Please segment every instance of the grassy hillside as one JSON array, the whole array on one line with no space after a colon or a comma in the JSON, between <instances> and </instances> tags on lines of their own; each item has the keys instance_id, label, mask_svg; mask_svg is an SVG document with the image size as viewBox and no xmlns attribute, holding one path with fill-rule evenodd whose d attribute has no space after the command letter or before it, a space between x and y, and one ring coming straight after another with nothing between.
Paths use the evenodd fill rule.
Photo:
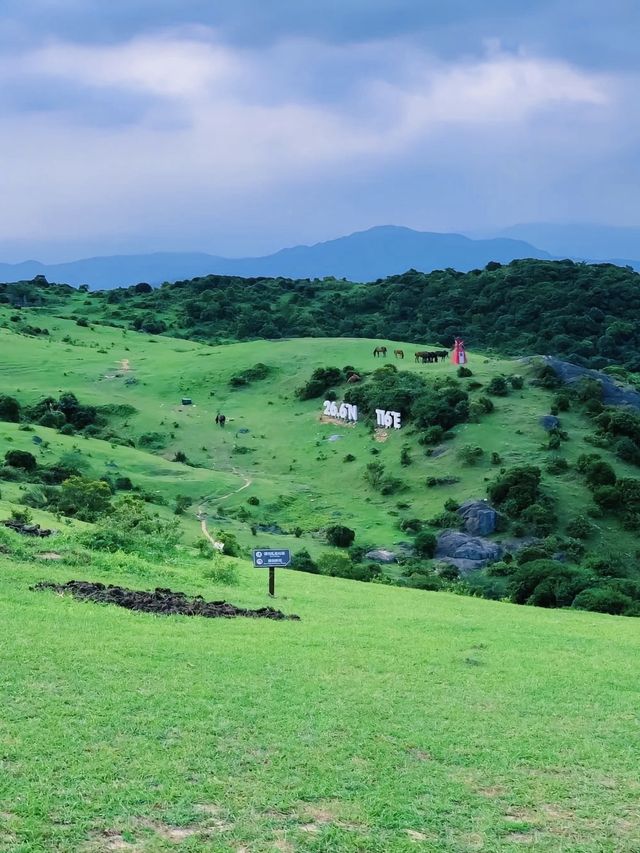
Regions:
<instances>
[{"instance_id":1,"label":"grassy hillside","mask_svg":"<svg viewBox=\"0 0 640 853\"><path fill-rule=\"evenodd\" d=\"M300 280L211 276L164 285L154 291L147 284L92 294L30 284L0 285L0 301L17 307L58 303L66 314L155 333L167 331L171 335L212 342L290 337L389 337L421 344L431 341L451 346L454 336L463 334L469 346L513 356L534 353L552 354L589 367L623 366L634 372L639 370L640 327L633 320L640 308L639 275L629 267L527 259L504 265L489 263L485 268L463 273L448 269L425 274L414 270L364 285L330 279Z\"/></svg>"},{"instance_id":2,"label":"grassy hillside","mask_svg":"<svg viewBox=\"0 0 640 853\"><path fill-rule=\"evenodd\" d=\"M595 423L577 397L559 417L567 439L554 451L538 419L549 412L555 391L531 383L536 369L529 364L470 353L472 376L458 380L474 406L499 376L523 375L523 387L492 398L495 410L459 424L436 446L420 443L425 431L415 420L381 434L363 420L355 428L320 421L323 396L305 401L295 394L317 368L355 366L369 389L383 361L372 356L375 340L341 338L261 341L215 346L97 325L79 326L51 305L20 312L43 333L26 333L9 306L0 306L1 391L23 405L21 422L0 422L0 450L33 453L38 469L0 481L0 518L22 509L28 495L43 488L36 479L59 462L81 466L86 479L129 477L136 491L110 496L138 495L166 527L176 521L183 537L176 547L133 536L131 549L110 552L96 543L96 531L132 521L121 515L99 517L97 528L74 515L33 508L34 521L62 531L47 540L33 540L0 527L0 702L0 849L1 853L208 851L509 851L527 844L540 851L627 851L640 847L639 800L634 743L639 658L636 620L569 610L551 610L279 570L275 602L266 596L266 574L249 566L246 555L253 546L306 548L314 558L345 551L328 546L322 530L336 522L356 530L356 545L393 547L414 537L399 526L409 518L430 522L448 500L483 497L500 470L531 463L541 467L543 492L557 514L557 534L565 539L567 520L594 512L593 496L576 466L579 455L596 450L622 479L638 470L605 447L594 448ZM254 608L269 604L301 617L301 622L158 617L29 590L36 581L73 578L151 589L158 586ZM65 392L102 414L105 424L70 433L28 421L28 406ZM613 513L592 518L587 555L613 556L616 565L635 572L638 534ZM230 560L199 549L202 511L212 533L234 533L246 557ZM388 349L405 348L402 382L456 376L451 363L414 364L408 343L387 341ZM365 477L373 460L401 485L383 495ZM572 467L550 475L546 463L561 456ZM465 446L484 450L472 466L460 456ZM193 501L182 516L173 513L180 494ZM457 481L429 488L426 479L448 477ZM398 583L404 566L393 565L387 574ZM348 390L343 376L336 389L340 400ZM222 429L213 420L220 411L229 419Z\"/></svg>"},{"instance_id":3,"label":"grassy hillside","mask_svg":"<svg viewBox=\"0 0 640 853\"><path fill-rule=\"evenodd\" d=\"M49 336L33 338L0 328L4 375L2 391L30 404L47 395L70 390L90 405L134 405L136 412L117 424L117 434L136 442L136 449L75 436L63 436L39 426L36 432L50 443L48 449L36 451L48 459L76 447L87 456L94 474L128 472L134 482L171 500L185 491L214 516L241 508L252 515L238 530L248 543L250 521L291 529L299 525L306 534L337 520L357 529L360 540L384 547L403 537L397 526L402 517L432 518L450 496L460 500L484 497L487 480L497 472L489 457L498 451L505 466L531 461L543 465L549 459L545 433L537 420L550 410L551 393L531 386L495 401L496 411L477 422L458 426L455 441L444 444L440 455L427 457L410 425L399 431L389 430L381 443L363 423L354 429L320 422L322 399L299 401L293 393L317 367L352 365L361 371L372 371L383 362L372 357L373 340L309 339L274 342L260 341L219 347L119 331L108 327L80 328L70 321L39 315L51 327ZM548 477L547 487L558 499L561 519L586 510L591 496L572 473L557 477ZM470 396L480 396L492 376L528 372L523 364L469 354L474 380L484 385ZM379 461L405 484L402 492L388 498L373 491L362 477L371 460ZM567 412L561 420L572 439L562 449L570 461L589 448L582 439L594 428L580 413ZM430 365L414 364L411 345L387 341L390 350L403 346L407 355L401 369L428 377L455 376L455 369L448 361ZM230 379L259 362L271 368L268 378L238 389L230 387ZM33 435L14 425L2 424L3 438L17 448L32 449ZM465 444L481 446L486 453L476 465L464 466L456 457L456 449ZM140 446L140 436L156 432L164 439L153 455ZM425 488L426 478L453 475L461 481L455 485ZM201 469L170 462L179 450ZM413 464L404 468L400 463L401 446L408 444ZM619 527L607 521L596 534L596 541L612 529L619 538ZM224 431L213 420L219 410L229 418ZM9 483L4 491L12 499L18 486ZM259 508L246 505L250 495L259 498ZM617 470L632 472L633 468L616 460ZM194 406L181 406L182 397L192 398ZM251 481L246 490L220 500ZM356 459L347 465L344 460L349 453Z\"/></svg>"},{"instance_id":4,"label":"grassy hillside","mask_svg":"<svg viewBox=\"0 0 640 853\"><path fill-rule=\"evenodd\" d=\"M539 851L632 851L640 845L639 790L633 728L637 712L640 651L635 621L593 614L525 608L450 595L398 589L279 571L276 606L301 616L301 622L156 617L29 591L28 586L44 577L63 580L80 575L137 588L158 584L254 607L266 603L265 574L241 564L239 586L213 586L192 558L161 566L138 559L117 567L97 558L81 564L71 551L62 562L2 557L0 666L2 677L0 850L10 853L53 851L411 851L510 851L528 845Z\"/></svg>"}]
</instances>

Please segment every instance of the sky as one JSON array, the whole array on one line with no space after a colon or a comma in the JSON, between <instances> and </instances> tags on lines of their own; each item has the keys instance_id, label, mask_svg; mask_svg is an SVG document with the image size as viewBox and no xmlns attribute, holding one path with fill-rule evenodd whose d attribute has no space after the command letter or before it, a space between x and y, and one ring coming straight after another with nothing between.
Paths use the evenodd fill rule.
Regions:
<instances>
[{"instance_id":1,"label":"sky","mask_svg":"<svg viewBox=\"0 0 640 853\"><path fill-rule=\"evenodd\" d=\"M169 250L199 250L227 256L257 255L300 243L313 243L384 223L424 230L486 233L520 222L591 222L628 226L640 226L640 50L640 2L631 0L296 0L1 0L0 21L0 260L14 262L30 258L53 262L94 255Z\"/></svg>"}]
</instances>

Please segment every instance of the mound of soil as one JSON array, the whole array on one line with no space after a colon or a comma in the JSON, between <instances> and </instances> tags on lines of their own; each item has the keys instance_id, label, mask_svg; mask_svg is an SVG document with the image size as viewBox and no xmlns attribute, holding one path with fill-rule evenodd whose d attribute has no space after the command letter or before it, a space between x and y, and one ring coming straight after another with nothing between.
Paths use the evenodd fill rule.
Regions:
<instances>
[{"instance_id":1,"label":"mound of soil","mask_svg":"<svg viewBox=\"0 0 640 853\"><path fill-rule=\"evenodd\" d=\"M300 620L298 615L286 615L280 611L267 607L254 610L240 608L224 601L207 602L200 596L189 598L183 593L164 588L156 588L153 592L127 589L119 586L72 580L64 584L42 581L29 589L34 590L48 589L60 594L70 593L74 598L115 605L128 609L162 615L174 615L201 616L209 618L231 618L239 616L280 620Z\"/></svg>"}]
</instances>

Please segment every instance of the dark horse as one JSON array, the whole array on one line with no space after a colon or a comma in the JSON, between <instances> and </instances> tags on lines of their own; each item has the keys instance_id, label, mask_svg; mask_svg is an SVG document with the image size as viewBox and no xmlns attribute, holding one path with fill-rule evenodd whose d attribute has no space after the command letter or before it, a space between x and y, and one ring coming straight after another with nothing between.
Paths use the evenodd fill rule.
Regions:
<instances>
[{"instance_id":1,"label":"dark horse","mask_svg":"<svg viewBox=\"0 0 640 853\"><path fill-rule=\"evenodd\" d=\"M401 349L394 349L394 356L397 358L404 359L404 351Z\"/></svg>"},{"instance_id":2,"label":"dark horse","mask_svg":"<svg viewBox=\"0 0 640 853\"><path fill-rule=\"evenodd\" d=\"M374 357L383 356L381 357L386 357L387 353L387 347L385 346L376 346L373 352Z\"/></svg>"},{"instance_id":3,"label":"dark horse","mask_svg":"<svg viewBox=\"0 0 640 853\"><path fill-rule=\"evenodd\" d=\"M437 363L438 360L443 361L448 357L448 350L441 350L439 351L418 351L414 353L416 362L427 363Z\"/></svg>"}]
</instances>

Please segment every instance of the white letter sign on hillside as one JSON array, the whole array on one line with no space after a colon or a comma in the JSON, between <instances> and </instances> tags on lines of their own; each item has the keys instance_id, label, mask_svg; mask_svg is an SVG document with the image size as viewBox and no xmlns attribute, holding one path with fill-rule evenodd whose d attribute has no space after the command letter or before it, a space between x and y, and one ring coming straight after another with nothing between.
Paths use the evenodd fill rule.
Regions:
<instances>
[{"instance_id":1,"label":"white letter sign on hillside","mask_svg":"<svg viewBox=\"0 0 640 853\"><path fill-rule=\"evenodd\" d=\"M376 409L377 426L379 427L399 429L401 428L401 413L392 411L388 411L381 409Z\"/></svg>"},{"instance_id":2,"label":"white letter sign on hillside","mask_svg":"<svg viewBox=\"0 0 640 853\"><path fill-rule=\"evenodd\" d=\"M338 403L334 401L325 400L323 406L323 414L326 416L352 422L357 422L358 416L357 406L347 403Z\"/></svg>"}]
</instances>

